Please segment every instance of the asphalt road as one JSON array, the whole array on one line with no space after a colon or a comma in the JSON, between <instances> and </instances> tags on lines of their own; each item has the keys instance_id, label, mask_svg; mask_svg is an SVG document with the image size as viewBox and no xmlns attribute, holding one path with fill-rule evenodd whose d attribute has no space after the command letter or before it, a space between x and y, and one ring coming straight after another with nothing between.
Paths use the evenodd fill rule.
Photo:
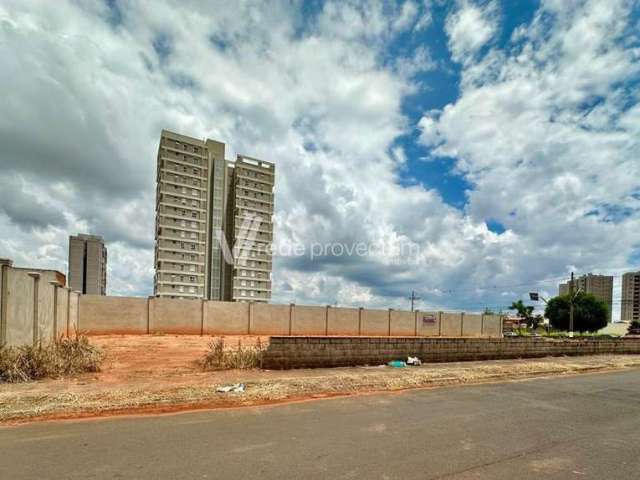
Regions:
<instances>
[{"instance_id":1,"label":"asphalt road","mask_svg":"<svg viewBox=\"0 0 640 480\"><path fill-rule=\"evenodd\" d=\"M640 370L614 373L407 392L402 394L385 394L227 411L200 412L157 417L118 418L94 421L43 423L0 429L0 479L110 479L117 478L226 479L341 478L436 479L640 479Z\"/></svg>"}]
</instances>

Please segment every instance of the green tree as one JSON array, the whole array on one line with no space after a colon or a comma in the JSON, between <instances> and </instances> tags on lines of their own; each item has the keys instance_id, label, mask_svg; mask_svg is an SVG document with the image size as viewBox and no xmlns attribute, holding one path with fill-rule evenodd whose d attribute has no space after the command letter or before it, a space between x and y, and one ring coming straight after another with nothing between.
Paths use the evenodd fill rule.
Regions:
<instances>
[{"instance_id":1,"label":"green tree","mask_svg":"<svg viewBox=\"0 0 640 480\"><path fill-rule=\"evenodd\" d=\"M574 295L574 330L581 332L594 332L608 325L609 308L607 304L594 296L583 292L580 292ZM571 299L569 295L563 295L552 298L548 302L545 311L545 315L549 320L552 327L559 330L569 331Z\"/></svg>"},{"instance_id":2,"label":"green tree","mask_svg":"<svg viewBox=\"0 0 640 480\"><path fill-rule=\"evenodd\" d=\"M519 317L526 323L529 328L536 329L541 321L542 321L542 317L538 315L536 316L533 315L534 307L525 305L522 300L518 300L517 302L513 302L509 309L512 310L516 310Z\"/></svg>"}]
</instances>

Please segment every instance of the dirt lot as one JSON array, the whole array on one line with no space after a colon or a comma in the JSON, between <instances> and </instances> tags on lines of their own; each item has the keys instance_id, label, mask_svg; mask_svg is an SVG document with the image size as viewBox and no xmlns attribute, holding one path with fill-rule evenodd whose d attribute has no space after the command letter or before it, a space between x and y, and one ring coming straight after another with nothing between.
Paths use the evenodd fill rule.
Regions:
<instances>
[{"instance_id":1,"label":"dirt lot","mask_svg":"<svg viewBox=\"0 0 640 480\"><path fill-rule=\"evenodd\" d=\"M21 384L0 384L0 423L12 423L40 419L74 418L129 413L154 413L203 408L225 408L368 392L528 378L536 376L571 374L627 368L640 368L640 355L575 357L435 364L397 369L383 366L287 371L233 370L218 372L203 372L197 363L214 337L166 336L110 336L92 337L91 341L104 349L106 356L101 372L74 377ZM242 382L247 386L244 393L216 393L217 386ZM242 345L267 344L268 337L242 337ZM241 337L223 337L227 345L235 346Z\"/></svg>"}]
</instances>

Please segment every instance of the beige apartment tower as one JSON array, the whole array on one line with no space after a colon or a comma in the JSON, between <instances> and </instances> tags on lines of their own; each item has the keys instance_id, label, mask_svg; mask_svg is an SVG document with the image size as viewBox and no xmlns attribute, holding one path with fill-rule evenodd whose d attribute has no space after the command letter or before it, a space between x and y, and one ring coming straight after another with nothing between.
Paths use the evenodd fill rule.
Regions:
<instances>
[{"instance_id":1,"label":"beige apartment tower","mask_svg":"<svg viewBox=\"0 0 640 480\"><path fill-rule=\"evenodd\" d=\"M604 301L609 306L609 323L612 319L613 295L613 276L598 275L590 274L580 276L574 280L574 291L580 290L593 295L600 300ZM570 281L559 284L559 294L562 295L569 293L569 287Z\"/></svg>"},{"instance_id":2,"label":"beige apartment tower","mask_svg":"<svg viewBox=\"0 0 640 480\"><path fill-rule=\"evenodd\" d=\"M273 195L275 171L274 164L240 155L235 162L225 160L225 144L209 139L201 140L163 130L157 158L156 231L154 295L160 297L220 300L243 300L267 302L271 297Z\"/></svg>"},{"instance_id":3,"label":"beige apartment tower","mask_svg":"<svg viewBox=\"0 0 640 480\"><path fill-rule=\"evenodd\" d=\"M640 271L623 274L622 279L621 315L621 321L640 321Z\"/></svg>"},{"instance_id":4,"label":"beige apartment tower","mask_svg":"<svg viewBox=\"0 0 640 480\"><path fill-rule=\"evenodd\" d=\"M69 237L68 278L68 284L71 289L85 294L102 295L106 295L107 267L107 250L104 244L103 238L99 236L83 234Z\"/></svg>"}]
</instances>

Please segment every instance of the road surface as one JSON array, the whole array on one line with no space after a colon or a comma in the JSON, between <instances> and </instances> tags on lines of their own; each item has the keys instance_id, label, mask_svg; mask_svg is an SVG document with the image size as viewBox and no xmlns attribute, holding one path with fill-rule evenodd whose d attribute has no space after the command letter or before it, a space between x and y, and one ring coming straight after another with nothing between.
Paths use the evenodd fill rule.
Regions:
<instances>
[{"instance_id":1,"label":"road surface","mask_svg":"<svg viewBox=\"0 0 640 480\"><path fill-rule=\"evenodd\" d=\"M191 413L154 417L125 417L90 421L41 423L0 429L0 479L111 479L115 478L228 479L342 478L391 479L631 479L640 477L640 371L621 372L498 384L410 391L400 394L384 394L266 407Z\"/></svg>"}]
</instances>

